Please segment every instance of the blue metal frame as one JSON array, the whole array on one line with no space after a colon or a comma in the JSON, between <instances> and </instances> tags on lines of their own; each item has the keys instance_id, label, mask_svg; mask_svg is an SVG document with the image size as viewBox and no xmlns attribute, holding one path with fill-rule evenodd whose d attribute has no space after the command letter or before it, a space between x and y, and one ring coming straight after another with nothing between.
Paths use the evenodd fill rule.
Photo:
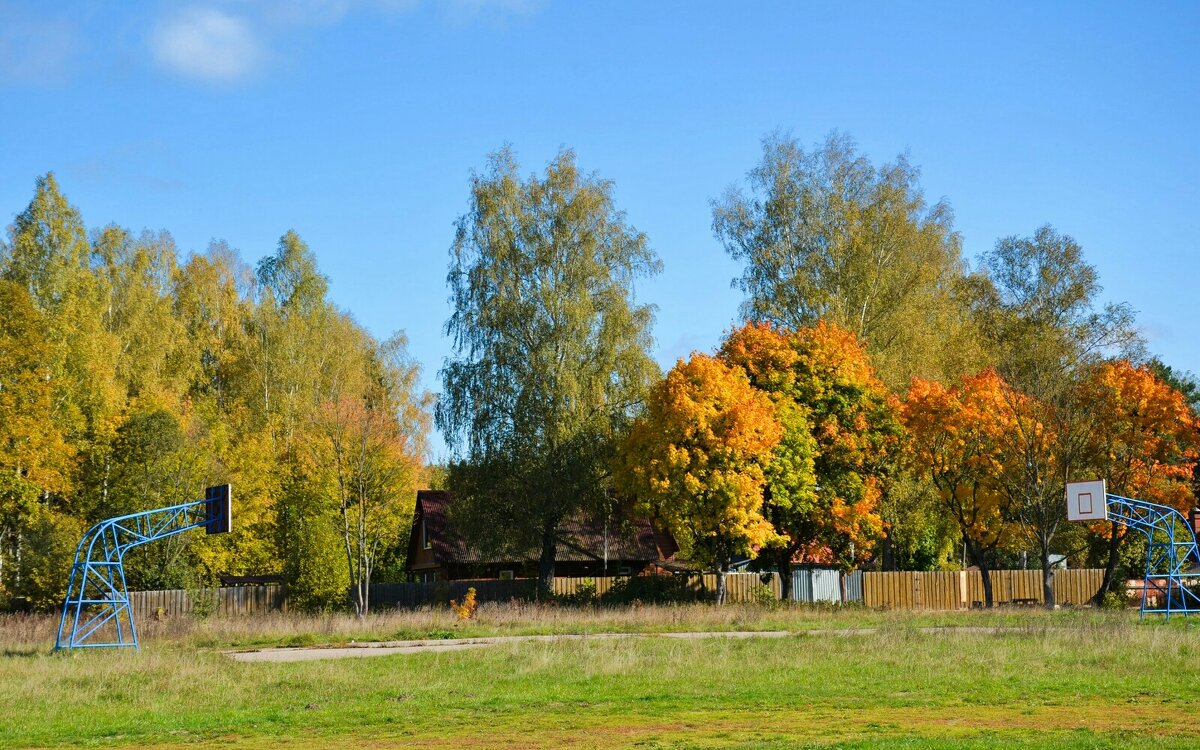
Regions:
<instances>
[{"instance_id":1,"label":"blue metal frame","mask_svg":"<svg viewBox=\"0 0 1200 750\"><path fill-rule=\"evenodd\" d=\"M1168 621L1172 613L1187 615L1200 612L1200 593L1187 584L1194 582L1200 587L1200 573L1184 572L1190 558L1200 564L1200 552L1194 532L1184 516L1173 508L1144 501L1108 494L1105 498L1109 519L1145 534L1148 544L1145 580L1142 593L1141 616L1163 613ZM1148 607L1151 590L1156 593L1156 604Z\"/></svg>"},{"instance_id":2,"label":"blue metal frame","mask_svg":"<svg viewBox=\"0 0 1200 750\"><path fill-rule=\"evenodd\" d=\"M100 522L87 531L77 547L56 638L56 649L100 647L139 647L136 629L127 591L123 563L124 553L137 546L198 528L222 531L223 519L216 514L214 489L223 490L227 510L229 496L227 487L209 489L206 499L117 517Z\"/></svg>"}]
</instances>

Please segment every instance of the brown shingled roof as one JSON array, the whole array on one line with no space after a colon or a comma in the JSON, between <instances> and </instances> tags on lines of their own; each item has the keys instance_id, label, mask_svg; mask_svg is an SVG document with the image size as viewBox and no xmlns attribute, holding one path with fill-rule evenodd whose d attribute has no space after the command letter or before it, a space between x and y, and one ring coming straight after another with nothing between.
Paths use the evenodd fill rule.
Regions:
<instances>
[{"instance_id":1,"label":"brown shingled roof","mask_svg":"<svg viewBox=\"0 0 1200 750\"><path fill-rule=\"evenodd\" d=\"M647 519L636 519L623 524L611 523L606 531L603 523L581 513L567 519L560 525L556 562L587 562L606 559L613 561L655 561L669 559L679 550L670 533L658 532ZM434 558L442 565L489 562L509 562L505 560L485 560L479 551L466 543L455 531L449 518L449 509L454 497L449 492L438 490L420 490L417 494L417 505L414 526L423 517ZM529 551L528 560L537 560L537 551ZM607 555L604 547L607 538Z\"/></svg>"}]
</instances>

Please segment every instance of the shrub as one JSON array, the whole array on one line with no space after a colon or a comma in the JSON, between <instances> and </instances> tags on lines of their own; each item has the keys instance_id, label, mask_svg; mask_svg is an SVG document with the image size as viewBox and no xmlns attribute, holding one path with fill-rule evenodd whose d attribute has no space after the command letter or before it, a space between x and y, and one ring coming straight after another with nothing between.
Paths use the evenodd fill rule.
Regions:
<instances>
[{"instance_id":1,"label":"shrub","mask_svg":"<svg viewBox=\"0 0 1200 750\"><path fill-rule=\"evenodd\" d=\"M478 603L476 597L476 589L469 586L461 602L451 599L450 606L457 616L459 623L465 622L474 618L478 607Z\"/></svg>"},{"instance_id":2,"label":"shrub","mask_svg":"<svg viewBox=\"0 0 1200 750\"><path fill-rule=\"evenodd\" d=\"M630 604L635 602L655 604L706 601L711 599L712 595L706 592L695 582L684 576L666 576L650 575L648 576L635 576L618 580L600 599L603 604Z\"/></svg>"},{"instance_id":3,"label":"shrub","mask_svg":"<svg viewBox=\"0 0 1200 750\"><path fill-rule=\"evenodd\" d=\"M1113 591L1107 591L1102 598L1101 605L1103 609L1120 609L1125 607L1128 603L1127 598L1123 592Z\"/></svg>"},{"instance_id":4,"label":"shrub","mask_svg":"<svg viewBox=\"0 0 1200 750\"><path fill-rule=\"evenodd\" d=\"M751 591L751 600L754 605L770 608L778 607L781 603L775 594L772 588L764 584L760 584Z\"/></svg>"},{"instance_id":5,"label":"shrub","mask_svg":"<svg viewBox=\"0 0 1200 750\"><path fill-rule=\"evenodd\" d=\"M193 589L188 589L188 595L192 604L192 616L197 620L203 621L215 615L219 608L218 591L212 587L200 587Z\"/></svg>"},{"instance_id":6,"label":"shrub","mask_svg":"<svg viewBox=\"0 0 1200 750\"><path fill-rule=\"evenodd\" d=\"M587 606L595 604L599 599L595 582L593 578L586 578L579 583L573 593L563 595L557 598L560 603L579 606Z\"/></svg>"}]
</instances>

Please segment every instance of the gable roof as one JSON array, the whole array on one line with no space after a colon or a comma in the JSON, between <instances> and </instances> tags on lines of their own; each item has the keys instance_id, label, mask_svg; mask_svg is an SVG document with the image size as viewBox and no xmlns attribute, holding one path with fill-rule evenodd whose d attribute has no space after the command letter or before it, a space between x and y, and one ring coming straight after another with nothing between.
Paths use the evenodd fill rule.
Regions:
<instances>
[{"instance_id":1,"label":"gable roof","mask_svg":"<svg viewBox=\"0 0 1200 750\"><path fill-rule=\"evenodd\" d=\"M604 524L581 513L567 519L560 525L556 556L556 562L629 561L649 562L668 559L679 550L670 534L657 531L647 519L636 519L623 524L613 523L606 529ZM420 490L417 494L416 508L410 545L418 545L420 538L420 524L424 521L426 534L434 559L441 565L480 563L516 562L504 559L486 559L479 550L467 544L455 530L450 519L450 507L454 498L449 492L438 490ZM524 560L536 560L539 554L531 549Z\"/></svg>"}]
</instances>

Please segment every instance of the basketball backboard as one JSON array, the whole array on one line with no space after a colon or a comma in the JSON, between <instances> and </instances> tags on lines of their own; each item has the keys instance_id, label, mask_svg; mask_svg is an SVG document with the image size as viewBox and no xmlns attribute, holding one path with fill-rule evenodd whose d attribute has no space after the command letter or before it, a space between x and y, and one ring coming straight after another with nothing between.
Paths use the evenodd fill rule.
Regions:
<instances>
[{"instance_id":1,"label":"basketball backboard","mask_svg":"<svg viewBox=\"0 0 1200 750\"><path fill-rule=\"evenodd\" d=\"M229 484L206 488L205 499L207 503L205 517L206 534L228 533L231 529L231 488Z\"/></svg>"},{"instance_id":2,"label":"basketball backboard","mask_svg":"<svg viewBox=\"0 0 1200 750\"><path fill-rule=\"evenodd\" d=\"M1066 484L1067 518L1071 521L1102 521L1107 520L1107 498L1105 479L1091 481L1073 482Z\"/></svg>"}]
</instances>

